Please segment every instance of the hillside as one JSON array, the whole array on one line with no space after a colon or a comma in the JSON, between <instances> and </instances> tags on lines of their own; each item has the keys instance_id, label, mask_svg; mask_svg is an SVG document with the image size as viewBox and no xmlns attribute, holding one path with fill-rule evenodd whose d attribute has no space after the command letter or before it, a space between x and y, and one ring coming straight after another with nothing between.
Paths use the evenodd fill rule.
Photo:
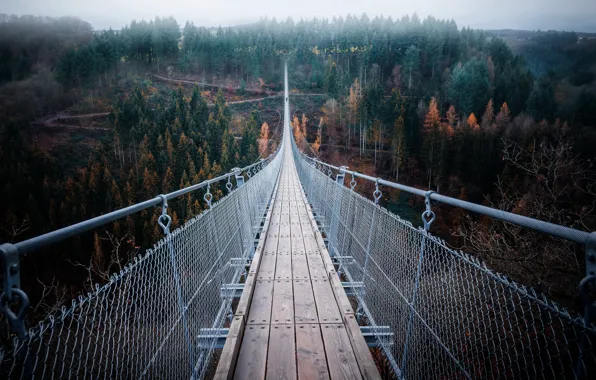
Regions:
<instances>
[{"instance_id":1,"label":"hillside","mask_svg":"<svg viewBox=\"0 0 596 380\"><path fill-rule=\"evenodd\" d=\"M233 28L204 28L189 23L181 27L172 17L133 22L122 30L91 33L87 23L69 18L59 19L1 18L5 30L12 30L0 39L1 62L0 101L0 176L2 240L15 242L204 180L256 160L274 150L279 133L283 63L289 62L294 132L305 152L314 152L326 161L399 182L584 230L596 229L594 172L593 167L596 118L594 47L592 36L565 32L481 31L458 27L455 21L405 16L399 19L358 17L277 22L272 19ZM576 304L575 288L583 266L583 254L575 247L449 209L442 209L432 229L450 244L477 253L497 270L544 291L569 304ZM40 272L40 283L51 283L53 273L60 273L61 286L75 295L84 281L102 281L138 251L148 248L159 238L155 212L146 212L52 248L28 264L35 268L51 268ZM382 203L417 224L422 203L385 189ZM171 205L176 226L204 210L201 193ZM44 294L34 276L24 276L32 287L38 286L33 303ZM357 190L369 195L373 187L362 183Z\"/></svg>"}]
</instances>

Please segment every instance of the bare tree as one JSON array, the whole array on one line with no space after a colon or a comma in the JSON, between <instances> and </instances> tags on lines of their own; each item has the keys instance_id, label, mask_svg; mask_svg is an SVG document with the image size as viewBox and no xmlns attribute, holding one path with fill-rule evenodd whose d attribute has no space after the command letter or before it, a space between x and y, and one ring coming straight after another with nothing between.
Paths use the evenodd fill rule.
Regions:
<instances>
[{"instance_id":1,"label":"bare tree","mask_svg":"<svg viewBox=\"0 0 596 380\"><path fill-rule=\"evenodd\" d=\"M508 164L504 172L507 179L499 178L496 193L492 200L487 199L488 203L495 208L562 225L592 231L596 222L596 185L589 163L582 162L578 156L573 153L569 143L561 139L554 143L538 143L534 141L527 147L506 140L503 152L503 160ZM576 294L577 284L581 276L581 264L583 260L583 249L576 244L511 224L494 220L487 217L475 218L468 216L467 221L460 226L456 234L463 238L466 250L473 252L485 260L490 267L526 285L530 285L563 301L570 301Z\"/></svg>"},{"instance_id":2,"label":"bare tree","mask_svg":"<svg viewBox=\"0 0 596 380\"><path fill-rule=\"evenodd\" d=\"M98 250L91 256L89 264L86 264L69 260L68 262L74 266L85 268L88 274L84 287L90 290L93 289L93 284L97 282L107 282L112 274L116 272L120 272L123 268L134 256L138 251L138 247L131 251L127 251L123 258L121 255L129 239L129 234L124 234L121 238L108 231L104 231L105 237L98 238L102 241L107 241L111 244L111 249L108 260L104 260L104 254ZM98 257L99 254L103 257Z\"/></svg>"},{"instance_id":3,"label":"bare tree","mask_svg":"<svg viewBox=\"0 0 596 380\"><path fill-rule=\"evenodd\" d=\"M25 232L30 228L29 218L25 217L20 221L13 213L9 211L5 219L5 223L1 224L0 228L8 237L8 242L12 243L20 235Z\"/></svg>"},{"instance_id":4,"label":"bare tree","mask_svg":"<svg viewBox=\"0 0 596 380\"><path fill-rule=\"evenodd\" d=\"M33 308L32 314L44 316L58 312L68 299L70 295L68 287L60 284L60 283L54 276L49 285L41 281L38 276L37 280L42 288L41 296L37 304Z\"/></svg>"}]
</instances>

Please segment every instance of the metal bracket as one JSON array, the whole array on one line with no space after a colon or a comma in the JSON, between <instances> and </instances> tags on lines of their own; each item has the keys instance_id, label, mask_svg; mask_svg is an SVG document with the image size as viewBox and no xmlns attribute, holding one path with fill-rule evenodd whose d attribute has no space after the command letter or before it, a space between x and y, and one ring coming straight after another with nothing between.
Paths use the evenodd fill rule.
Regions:
<instances>
[{"instance_id":1,"label":"metal bracket","mask_svg":"<svg viewBox=\"0 0 596 380\"><path fill-rule=\"evenodd\" d=\"M364 295L364 290L365 286L363 282L341 282L342 286L347 296L360 296Z\"/></svg>"},{"instance_id":2,"label":"metal bracket","mask_svg":"<svg viewBox=\"0 0 596 380\"><path fill-rule=\"evenodd\" d=\"M242 268L246 267L250 267L251 263L252 263L252 259L239 257L233 257L235 258L230 258L229 265L230 263L230 267L238 267Z\"/></svg>"},{"instance_id":3,"label":"metal bracket","mask_svg":"<svg viewBox=\"0 0 596 380\"><path fill-rule=\"evenodd\" d=\"M234 173L236 181L236 188L238 188L242 186L245 182L245 178L244 177L241 173L240 168L236 167L231 170L232 173Z\"/></svg>"},{"instance_id":4,"label":"metal bracket","mask_svg":"<svg viewBox=\"0 0 596 380\"><path fill-rule=\"evenodd\" d=\"M170 216L168 215L167 211L168 207L167 196L163 194L158 195L158 196L162 201L162 212L159 218L158 219L158 224L162 229L164 233L164 235L169 235L170 231L170 228L172 220Z\"/></svg>"},{"instance_id":5,"label":"metal bracket","mask_svg":"<svg viewBox=\"0 0 596 380\"><path fill-rule=\"evenodd\" d=\"M17 247L15 245L8 243L0 245L0 255L4 264L4 278L3 297L7 297L8 299L12 299L13 293L13 288L20 288L20 270L19 255Z\"/></svg>"},{"instance_id":6,"label":"metal bracket","mask_svg":"<svg viewBox=\"0 0 596 380\"><path fill-rule=\"evenodd\" d=\"M344 184L345 175L345 171L347 168L347 166L341 166L337 175L336 176L336 182L341 185L343 186Z\"/></svg>"},{"instance_id":7,"label":"metal bracket","mask_svg":"<svg viewBox=\"0 0 596 380\"><path fill-rule=\"evenodd\" d=\"M390 326L378 326L374 327L370 326L360 326L361 332L366 342L369 347L374 347L389 346L393 345L393 341L394 335ZM206 349L212 348L217 349L223 349L226 340L229 333L229 328L201 328L198 336L197 337L198 347Z\"/></svg>"},{"instance_id":8,"label":"metal bracket","mask_svg":"<svg viewBox=\"0 0 596 380\"><path fill-rule=\"evenodd\" d=\"M345 256L335 255L331 257L333 263L335 264L348 265L352 264L356 262L353 257L354 256Z\"/></svg>"},{"instance_id":9,"label":"metal bracket","mask_svg":"<svg viewBox=\"0 0 596 380\"><path fill-rule=\"evenodd\" d=\"M373 192L373 196L375 204L376 205L380 204L379 203L379 199L382 197L382 193L379 189L379 182L380 178L377 178L375 181L375 191Z\"/></svg>"},{"instance_id":10,"label":"metal bracket","mask_svg":"<svg viewBox=\"0 0 596 380\"><path fill-rule=\"evenodd\" d=\"M227 336L229 333L229 328L201 328L198 336L197 337L198 347L202 349L208 349L212 348L217 349L223 349Z\"/></svg>"},{"instance_id":11,"label":"metal bracket","mask_svg":"<svg viewBox=\"0 0 596 380\"><path fill-rule=\"evenodd\" d=\"M13 330L21 341L25 340L26 334L25 325L24 321L25 313L29 305L29 300L27 294L20 289L20 265L19 261L20 257L17 247L13 244L5 243L0 246L0 255L4 264L4 282L3 291L0 297L0 310L5 316ZM10 304L16 297L20 298L20 305L19 310L15 313L11 308Z\"/></svg>"},{"instance_id":12,"label":"metal bracket","mask_svg":"<svg viewBox=\"0 0 596 380\"><path fill-rule=\"evenodd\" d=\"M244 288L244 284L223 284L220 289L220 296L222 299L233 298L240 298L242 294Z\"/></svg>"},{"instance_id":13,"label":"metal bracket","mask_svg":"<svg viewBox=\"0 0 596 380\"><path fill-rule=\"evenodd\" d=\"M393 341L394 335L392 331L390 326L360 326L361 332L366 342L369 347L374 347L393 346Z\"/></svg>"},{"instance_id":14,"label":"metal bracket","mask_svg":"<svg viewBox=\"0 0 596 380\"><path fill-rule=\"evenodd\" d=\"M430 190L425 193L425 211L423 212L421 217L423 222L425 232L429 230L430 226L434 221L436 217L435 213L432 211L431 206L431 195L436 192Z\"/></svg>"}]
</instances>

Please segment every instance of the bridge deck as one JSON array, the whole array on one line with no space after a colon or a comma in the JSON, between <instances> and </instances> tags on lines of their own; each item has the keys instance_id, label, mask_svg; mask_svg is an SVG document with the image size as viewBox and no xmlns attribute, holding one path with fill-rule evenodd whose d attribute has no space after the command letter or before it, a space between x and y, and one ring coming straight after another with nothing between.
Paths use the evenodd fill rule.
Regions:
<instances>
[{"instance_id":1,"label":"bridge deck","mask_svg":"<svg viewBox=\"0 0 596 380\"><path fill-rule=\"evenodd\" d=\"M290 147L283 150L284 159L273 202L266 219L264 229L218 366L216 378L225 379L347 379L380 378L377 369L356 321L353 310L344 291L300 185ZM284 143L289 146L288 138Z\"/></svg>"}]
</instances>

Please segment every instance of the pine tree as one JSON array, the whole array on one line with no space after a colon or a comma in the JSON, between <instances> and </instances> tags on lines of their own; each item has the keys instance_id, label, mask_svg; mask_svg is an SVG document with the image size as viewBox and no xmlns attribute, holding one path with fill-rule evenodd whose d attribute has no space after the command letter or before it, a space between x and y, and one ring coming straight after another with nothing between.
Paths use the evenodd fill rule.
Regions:
<instances>
[{"instance_id":1,"label":"pine tree","mask_svg":"<svg viewBox=\"0 0 596 380\"><path fill-rule=\"evenodd\" d=\"M164 176L162 183L162 194L166 194L170 192L174 183L174 175L170 167L168 167Z\"/></svg>"},{"instance_id":2,"label":"pine tree","mask_svg":"<svg viewBox=\"0 0 596 380\"><path fill-rule=\"evenodd\" d=\"M325 86L328 94L330 98L335 99L338 97L340 89L339 88L340 83L337 65L333 60L330 55L326 63L325 74Z\"/></svg>"},{"instance_id":3,"label":"pine tree","mask_svg":"<svg viewBox=\"0 0 596 380\"><path fill-rule=\"evenodd\" d=\"M416 46L412 45L405 51L404 63L404 67L406 72L408 89L409 90L412 88L416 74L419 68L420 58L420 50Z\"/></svg>"},{"instance_id":4,"label":"pine tree","mask_svg":"<svg viewBox=\"0 0 596 380\"><path fill-rule=\"evenodd\" d=\"M228 129L224 132L221 153L221 162L223 167L227 169L232 167L233 157L232 147L233 143L233 137L230 135Z\"/></svg>"}]
</instances>

